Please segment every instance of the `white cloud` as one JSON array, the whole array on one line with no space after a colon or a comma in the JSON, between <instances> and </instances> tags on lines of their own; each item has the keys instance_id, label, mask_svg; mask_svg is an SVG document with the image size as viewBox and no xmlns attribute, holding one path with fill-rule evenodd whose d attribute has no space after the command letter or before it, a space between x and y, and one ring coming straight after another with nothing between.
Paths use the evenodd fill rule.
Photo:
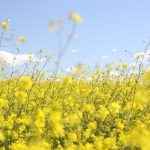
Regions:
<instances>
[{"instance_id":1,"label":"white cloud","mask_svg":"<svg viewBox=\"0 0 150 150\"><path fill-rule=\"evenodd\" d=\"M77 40L81 38L80 37L78 34L74 34L73 37L73 38Z\"/></svg>"},{"instance_id":2,"label":"white cloud","mask_svg":"<svg viewBox=\"0 0 150 150\"><path fill-rule=\"evenodd\" d=\"M112 49L112 50L115 54L118 50L116 49Z\"/></svg>"},{"instance_id":3,"label":"white cloud","mask_svg":"<svg viewBox=\"0 0 150 150\"><path fill-rule=\"evenodd\" d=\"M117 71L111 71L110 74L112 76L119 76L119 72Z\"/></svg>"},{"instance_id":4,"label":"white cloud","mask_svg":"<svg viewBox=\"0 0 150 150\"><path fill-rule=\"evenodd\" d=\"M150 66L150 50L148 50L145 55L143 61L144 65L146 66ZM138 53L136 53L135 56L135 58L139 55L143 56L145 54L142 52ZM142 59L141 57L140 61Z\"/></svg>"},{"instance_id":5,"label":"white cloud","mask_svg":"<svg viewBox=\"0 0 150 150\"><path fill-rule=\"evenodd\" d=\"M68 67L67 69L67 73L69 73L74 74L77 70L77 68L75 67Z\"/></svg>"},{"instance_id":6,"label":"white cloud","mask_svg":"<svg viewBox=\"0 0 150 150\"><path fill-rule=\"evenodd\" d=\"M105 55L103 55L102 58L104 60L109 58L109 56Z\"/></svg>"},{"instance_id":7,"label":"white cloud","mask_svg":"<svg viewBox=\"0 0 150 150\"><path fill-rule=\"evenodd\" d=\"M75 53L79 51L79 49L75 49L75 48L70 51L73 53Z\"/></svg>"},{"instance_id":8,"label":"white cloud","mask_svg":"<svg viewBox=\"0 0 150 150\"><path fill-rule=\"evenodd\" d=\"M34 56L34 54L19 54L15 56L13 53L5 51L0 51L0 66L6 66L11 65L9 66L14 65L19 65L24 63L27 62L32 59L32 60L36 61L37 60Z\"/></svg>"}]
</instances>

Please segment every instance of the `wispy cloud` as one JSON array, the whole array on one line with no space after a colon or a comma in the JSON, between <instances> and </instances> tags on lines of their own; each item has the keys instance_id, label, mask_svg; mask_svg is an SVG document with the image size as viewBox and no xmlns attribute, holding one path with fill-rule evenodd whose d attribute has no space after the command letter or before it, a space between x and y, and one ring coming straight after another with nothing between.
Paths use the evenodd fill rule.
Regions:
<instances>
[{"instance_id":1,"label":"wispy cloud","mask_svg":"<svg viewBox=\"0 0 150 150\"><path fill-rule=\"evenodd\" d=\"M116 49L112 49L112 50L115 54L118 50Z\"/></svg>"},{"instance_id":2,"label":"wispy cloud","mask_svg":"<svg viewBox=\"0 0 150 150\"><path fill-rule=\"evenodd\" d=\"M67 73L69 73L74 74L77 70L77 68L75 67L68 67L67 69Z\"/></svg>"},{"instance_id":3,"label":"wispy cloud","mask_svg":"<svg viewBox=\"0 0 150 150\"><path fill-rule=\"evenodd\" d=\"M138 55L144 56L143 55L145 56L144 57L143 62L145 66L150 66L150 50L148 50L145 55L144 55L144 53L142 52L136 53L134 57L136 58ZM141 57L141 59L142 59L142 58Z\"/></svg>"},{"instance_id":4,"label":"wispy cloud","mask_svg":"<svg viewBox=\"0 0 150 150\"><path fill-rule=\"evenodd\" d=\"M107 55L102 55L102 59L105 60L109 58L109 56Z\"/></svg>"},{"instance_id":5,"label":"wispy cloud","mask_svg":"<svg viewBox=\"0 0 150 150\"><path fill-rule=\"evenodd\" d=\"M79 49L75 49L75 48L70 51L73 53L75 53L79 51Z\"/></svg>"},{"instance_id":6,"label":"wispy cloud","mask_svg":"<svg viewBox=\"0 0 150 150\"><path fill-rule=\"evenodd\" d=\"M74 34L73 37L73 38L77 40L81 38L80 37L78 34Z\"/></svg>"},{"instance_id":7,"label":"wispy cloud","mask_svg":"<svg viewBox=\"0 0 150 150\"><path fill-rule=\"evenodd\" d=\"M4 51L0 51L0 65L2 66L6 66L11 65L9 66L14 65L19 65L24 63L27 62L32 59L34 61L36 61L37 60L34 55L35 54L20 54L16 55L10 52Z\"/></svg>"}]
</instances>

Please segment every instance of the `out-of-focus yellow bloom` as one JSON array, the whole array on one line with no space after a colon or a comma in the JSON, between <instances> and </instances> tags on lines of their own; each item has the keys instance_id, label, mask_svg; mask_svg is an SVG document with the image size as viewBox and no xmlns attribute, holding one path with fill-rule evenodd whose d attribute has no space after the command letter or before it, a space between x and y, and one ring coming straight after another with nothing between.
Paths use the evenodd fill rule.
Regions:
<instances>
[{"instance_id":1,"label":"out-of-focus yellow bloom","mask_svg":"<svg viewBox=\"0 0 150 150\"><path fill-rule=\"evenodd\" d=\"M3 133L0 131L0 142L4 142L5 141L5 137Z\"/></svg>"},{"instance_id":2,"label":"out-of-focus yellow bloom","mask_svg":"<svg viewBox=\"0 0 150 150\"><path fill-rule=\"evenodd\" d=\"M50 30L51 32L55 32L56 30L56 26L52 25L54 26L50 26Z\"/></svg>"},{"instance_id":3,"label":"out-of-focus yellow bloom","mask_svg":"<svg viewBox=\"0 0 150 150\"><path fill-rule=\"evenodd\" d=\"M18 85L19 87L20 88L24 90L27 90L31 88L32 86L32 82L31 78L27 76L23 76L19 81Z\"/></svg>"},{"instance_id":4,"label":"out-of-focus yellow bloom","mask_svg":"<svg viewBox=\"0 0 150 150\"><path fill-rule=\"evenodd\" d=\"M60 122L62 118L62 115L60 111L51 111L49 118L50 121L55 122Z\"/></svg>"},{"instance_id":5,"label":"out-of-focus yellow bloom","mask_svg":"<svg viewBox=\"0 0 150 150\"><path fill-rule=\"evenodd\" d=\"M4 99L5 98L0 98L0 108L4 108L8 107L8 100Z\"/></svg>"},{"instance_id":6,"label":"out-of-focus yellow bloom","mask_svg":"<svg viewBox=\"0 0 150 150\"><path fill-rule=\"evenodd\" d=\"M128 66L128 64L126 62L124 65L123 63L123 68L127 68Z\"/></svg>"},{"instance_id":7,"label":"out-of-focus yellow bloom","mask_svg":"<svg viewBox=\"0 0 150 150\"><path fill-rule=\"evenodd\" d=\"M35 126L39 128L41 128L45 126L45 115L41 109L38 109L36 113L35 120Z\"/></svg>"},{"instance_id":8,"label":"out-of-focus yellow bloom","mask_svg":"<svg viewBox=\"0 0 150 150\"><path fill-rule=\"evenodd\" d=\"M118 113L119 113L119 112L121 108L119 104L115 102L113 102L109 105L108 109L109 108L110 113L114 115Z\"/></svg>"},{"instance_id":9,"label":"out-of-focus yellow bloom","mask_svg":"<svg viewBox=\"0 0 150 150\"><path fill-rule=\"evenodd\" d=\"M9 147L13 150L27 150L28 148L24 143L20 142L15 142L17 143L14 143Z\"/></svg>"},{"instance_id":10,"label":"out-of-focus yellow bloom","mask_svg":"<svg viewBox=\"0 0 150 150\"><path fill-rule=\"evenodd\" d=\"M116 122L116 127L120 129L123 129L124 127L124 123L120 121L122 120L120 119L115 120Z\"/></svg>"},{"instance_id":11,"label":"out-of-focus yellow bloom","mask_svg":"<svg viewBox=\"0 0 150 150\"><path fill-rule=\"evenodd\" d=\"M87 112L91 114L93 114L95 109L93 104L84 104L83 108L83 112Z\"/></svg>"},{"instance_id":12,"label":"out-of-focus yellow bloom","mask_svg":"<svg viewBox=\"0 0 150 150\"><path fill-rule=\"evenodd\" d=\"M64 129L63 125L60 123L55 124L53 127L54 127L53 129L54 131L53 130L54 135L56 138L63 137L65 132Z\"/></svg>"},{"instance_id":13,"label":"out-of-focus yellow bloom","mask_svg":"<svg viewBox=\"0 0 150 150\"><path fill-rule=\"evenodd\" d=\"M25 42L25 37L23 36L19 36L18 38L18 42L21 43Z\"/></svg>"},{"instance_id":14,"label":"out-of-focus yellow bloom","mask_svg":"<svg viewBox=\"0 0 150 150\"><path fill-rule=\"evenodd\" d=\"M103 141L104 147L106 149L117 149L116 142L115 138L111 137L106 137L108 138L104 139L104 143Z\"/></svg>"},{"instance_id":15,"label":"out-of-focus yellow bloom","mask_svg":"<svg viewBox=\"0 0 150 150\"><path fill-rule=\"evenodd\" d=\"M150 80L150 70L148 71L146 71L148 72L144 74L144 78L148 80Z\"/></svg>"},{"instance_id":16,"label":"out-of-focus yellow bloom","mask_svg":"<svg viewBox=\"0 0 150 150\"><path fill-rule=\"evenodd\" d=\"M8 22L7 21L3 21L1 24L1 28L4 30L8 30L9 28Z\"/></svg>"},{"instance_id":17,"label":"out-of-focus yellow bloom","mask_svg":"<svg viewBox=\"0 0 150 150\"><path fill-rule=\"evenodd\" d=\"M15 94L16 99L18 104L24 104L26 100L27 96L27 95L24 91L18 90L20 91L16 91Z\"/></svg>"},{"instance_id":18,"label":"out-of-focus yellow bloom","mask_svg":"<svg viewBox=\"0 0 150 150\"><path fill-rule=\"evenodd\" d=\"M83 23L82 22L83 20L82 19L80 15L80 14L74 12L70 12L72 13L69 13L69 19L70 19L76 23L77 24Z\"/></svg>"},{"instance_id":19,"label":"out-of-focus yellow bloom","mask_svg":"<svg viewBox=\"0 0 150 150\"><path fill-rule=\"evenodd\" d=\"M89 128L92 132L92 130L96 130L97 126L97 122L95 120L94 122L90 122L88 125L88 130Z\"/></svg>"},{"instance_id":20,"label":"out-of-focus yellow bloom","mask_svg":"<svg viewBox=\"0 0 150 150\"><path fill-rule=\"evenodd\" d=\"M133 101L134 102L136 106L143 105L148 102L149 98L148 100L148 95L146 95L145 91L138 91L135 95L135 97Z\"/></svg>"},{"instance_id":21,"label":"out-of-focus yellow bloom","mask_svg":"<svg viewBox=\"0 0 150 150\"><path fill-rule=\"evenodd\" d=\"M66 76L63 80L63 85L68 86L69 85L73 82L71 77L70 76Z\"/></svg>"},{"instance_id":22,"label":"out-of-focus yellow bloom","mask_svg":"<svg viewBox=\"0 0 150 150\"><path fill-rule=\"evenodd\" d=\"M86 149L84 150L94 150L94 145L90 143L86 142L88 143L86 143L84 148Z\"/></svg>"},{"instance_id":23,"label":"out-of-focus yellow bloom","mask_svg":"<svg viewBox=\"0 0 150 150\"><path fill-rule=\"evenodd\" d=\"M128 133L126 137L127 143L128 145L135 146L139 146L143 149L148 150L150 149L150 145L148 141L149 141L150 137L150 131L147 130L146 127L142 126L136 126L138 127L134 127L134 129L133 129Z\"/></svg>"},{"instance_id":24,"label":"out-of-focus yellow bloom","mask_svg":"<svg viewBox=\"0 0 150 150\"><path fill-rule=\"evenodd\" d=\"M49 144L46 140L40 139L34 143L31 144L27 146L27 150L38 150L36 149L45 150L51 150L51 144Z\"/></svg>"},{"instance_id":25,"label":"out-of-focus yellow bloom","mask_svg":"<svg viewBox=\"0 0 150 150\"><path fill-rule=\"evenodd\" d=\"M80 116L76 113L72 114L68 116L68 120L71 125L79 125L79 124L81 120Z\"/></svg>"},{"instance_id":26,"label":"out-of-focus yellow bloom","mask_svg":"<svg viewBox=\"0 0 150 150\"><path fill-rule=\"evenodd\" d=\"M77 141L77 137L76 133L72 132L73 133L69 133L67 134L68 140L73 141L75 141L73 142Z\"/></svg>"},{"instance_id":27,"label":"out-of-focus yellow bloom","mask_svg":"<svg viewBox=\"0 0 150 150\"><path fill-rule=\"evenodd\" d=\"M96 117L101 119L104 120L109 113L109 112L106 107L105 107L101 105L100 104L99 109L96 114Z\"/></svg>"},{"instance_id":28,"label":"out-of-focus yellow bloom","mask_svg":"<svg viewBox=\"0 0 150 150\"><path fill-rule=\"evenodd\" d=\"M122 131L119 135L119 140L122 145L127 145L127 137Z\"/></svg>"}]
</instances>

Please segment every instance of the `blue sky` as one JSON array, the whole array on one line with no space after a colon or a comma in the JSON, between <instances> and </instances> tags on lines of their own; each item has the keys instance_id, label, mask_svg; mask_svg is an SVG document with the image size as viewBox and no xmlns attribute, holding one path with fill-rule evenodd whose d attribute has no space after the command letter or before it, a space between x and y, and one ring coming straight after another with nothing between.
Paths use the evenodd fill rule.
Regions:
<instances>
[{"instance_id":1,"label":"blue sky","mask_svg":"<svg viewBox=\"0 0 150 150\"><path fill-rule=\"evenodd\" d=\"M78 12L83 17L84 21L81 25L77 27L76 33L80 35L80 40L73 40L67 50L66 54L64 55L62 64L65 66L71 66L77 62L81 62L87 64L93 64L98 61L105 63L115 61L120 58L124 58L128 63L132 58L123 52L126 48L134 54L143 51L145 44L143 44L143 40L149 41L150 33L150 7L150 0L82 0L0 0L0 21L4 20L5 18L9 17L11 20L10 27L16 30L16 35L24 35L27 40L23 45L19 46L24 54L30 51L36 52L38 50L42 48L46 53L51 53L57 49L57 45L56 38L54 34L49 32L48 24L50 19L56 19L63 18L66 22L66 27L70 30L71 23L68 19L68 13L72 11ZM0 49L9 51L15 49L14 47ZM72 49L79 49L75 54L71 52ZM117 49L116 53L111 50ZM106 55L105 59L101 59L105 57Z\"/></svg>"}]
</instances>

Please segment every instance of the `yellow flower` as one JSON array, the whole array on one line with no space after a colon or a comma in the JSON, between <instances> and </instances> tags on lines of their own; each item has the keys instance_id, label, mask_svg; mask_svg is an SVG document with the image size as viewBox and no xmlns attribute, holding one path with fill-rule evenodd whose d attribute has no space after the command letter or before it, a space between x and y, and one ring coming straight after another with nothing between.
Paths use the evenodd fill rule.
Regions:
<instances>
[{"instance_id":1,"label":"yellow flower","mask_svg":"<svg viewBox=\"0 0 150 150\"><path fill-rule=\"evenodd\" d=\"M126 63L122 65L124 66L123 67L124 69L128 67L128 64Z\"/></svg>"},{"instance_id":2,"label":"yellow flower","mask_svg":"<svg viewBox=\"0 0 150 150\"><path fill-rule=\"evenodd\" d=\"M5 141L5 137L3 133L0 131L0 142L4 142Z\"/></svg>"},{"instance_id":3,"label":"yellow flower","mask_svg":"<svg viewBox=\"0 0 150 150\"><path fill-rule=\"evenodd\" d=\"M133 129L128 133L126 138L127 140L128 145L137 146L139 147L139 145L141 149L148 150L150 149L150 145L148 141L149 141L150 137L150 132L145 128L147 127L139 126L138 127L134 127L134 129Z\"/></svg>"},{"instance_id":4,"label":"yellow flower","mask_svg":"<svg viewBox=\"0 0 150 150\"><path fill-rule=\"evenodd\" d=\"M82 107L83 111L83 112L87 112L91 114L93 114L95 110L95 108L93 104L92 103L90 104L84 104L83 109Z\"/></svg>"},{"instance_id":5,"label":"yellow flower","mask_svg":"<svg viewBox=\"0 0 150 150\"><path fill-rule=\"evenodd\" d=\"M32 82L31 78L27 76L23 76L19 81L19 88L24 89L22 90L27 90L31 88L32 86Z\"/></svg>"},{"instance_id":6,"label":"yellow flower","mask_svg":"<svg viewBox=\"0 0 150 150\"><path fill-rule=\"evenodd\" d=\"M55 32L56 30L56 26L50 26L50 30L51 32Z\"/></svg>"},{"instance_id":7,"label":"yellow flower","mask_svg":"<svg viewBox=\"0 0 150 150\"><path fill-rule=\"evenodd\" d=\"M77 141L77 134L73 132L71 133L69 133L67 134L68 140L73 141Z\"/></svg>"},{"instance_id":8,"label":"yellow flower","mask_svg":"<svg viewBox=\"0 0 150 150\"><path fill-rule=\"evenodd\" d=\"M74 12L70 12L72 13L69 13L69 19L70 19L76 23L77 24L78 24L82 23L82 19L80 15L80 14Z\"/></svg>"},{"instance_id":9,"label":"yellow flower","mask_svg":"<svg viewBox=\"0 0 150 150\"><path fill-rule=\"evenodd\" d=\"M40 139L34 143L30 144L27 148L27 150L51 150L51 146L47 141L43 139ZM19 148L19 150L20 150L20 149ZM22 150L22 149L21 148L21 150ZM24 150L24 149L23 148L23 150Z\"/></svg>"},{"instance_id":10,"label":"yellow flower","mask_svg":"<svg viewBox=\"0 0 150 150\"><path fill-rule=\"evenodd\" d=\"M27 150L28 149L26 145L22 142L20 142L16 143L18 142L14 143L9 147L13 150Z\"/></svg>"},{"instance_id":11,"label":"yellow flower","mask_svg":"<svg viewBox=\"0 0 150 150\"><path fill-rule=\"evenodd\" d=\"M126 145L127 145L127 137L126 136L122 131L119 135L119 140L121 144Z\"/></svg>"},{"instance_id":12,"label":"yellow flower","mask_svg":"<svg viewBox=\"0 0 150 150\"><path fill-rule=\"evenodd\" d=\"M69 85L73 82L71 77L70 76L66 76L63 80L63 85L68 86Z\"/></svg>"},{"instance_id":13,"label":"yellow flower","mask_svg":"<svg viewBox=\"0 0 150 150\"><path fill-rule=\"evenodd\" d=\"M106 139L105 137L103 144L104 142L104 147L107 149L117 149L116 142L115 138L111 137L107 137Z\"/></svg>"},{"instance_id":14,"label":"yellow flower","mask_svg":"<svg viewBox=\"0 0 150 150\"><path fill-rule=\"evenodd\" d=\"M115 102L113 102L109 105L108 109L109 108L110 113L114 115L118 113L119 113L120 109L121 108L119 104Z\"/></svg>"},{"instance_id":15,"label":"yellow flower","mask_svg":"<svg viewBox=\"0 0 150 150\"><path fill-rule=\"evenodd\" d=\"M80 124L80 122L81 118L80 118L79 114L75 113L73 114L72 114L68 116L68 120L71 125L76 125Z\"/></svg>"},{"instance_id":16,"label":"yellow flower","mask_svg":"<svg viewBox=\"0 0 150 150\"><path fill-rule=\"evenodd\" d=\"M144 74L144 78L148 80L150 80L150 70L148 71L146 71L148 72Z\"/></svg>"},{"instance_id":17,"label":"yellow flower","mask_svg":"<svg viewBox=\"0 0 150 150\"><path fill-rule=\"evenodd\" d=\"M94 150L94 145L90 143L86 143L85 146L85 150Z\"/></svg>"},{"instance_id":18,"label":"yellow flower","mask_svg":"<svg viewBox=\"0 0 150 150\"><path fill-rule=\"evenodd\" d=\"M50 121L55 122L60 122L62 117L62 115L60 111L51 111L49 118Z\"/></svg>"},{"instance_id":19,"label":"yellow flower","mask_svg":"<svg viewBox=\"0 0 150 150\"><path fill-rule=\"evenodd\" d=\"M8 105L8 100L1 98L0 99L0 108L6 108Z\"/></svg>"},{"instance_id":20,"label":"yellow flower","mask_svg":"<svg viewBox=\"0 0 150 150\"><path fill-rule=\"evenodd\" d=\"M19 36L18 38L18 42L21 43L25 42L25 37L23 36Z\"/></svg>"},{"instance_id":21,"label":"yellow flower","mask_svg":"<svg viewBox=\"0 0 150 150\"><path fill-rule=\"evenodd\" d=\"M62 124L60 123L58 123L54 125L53 128L54 131L53 132L55 137L60 138L58 137L63 137L64 135L64 128Z\"/></svg>"},{"instance_id":22,"label":"yellow flower","mask_svg":"<svg viewBox=\"0 0 150 150\"><path fill-rule=\"evenodd\" d=\"M4 30L8 30L9 28L8 22L6 21L5 21L1 23L1 28Z\"/></svg>"},{"instance_id":23,"label":"yellow flower","mask_svg":"<svg viewBox=\"0 0 150 150\"><path fill-rule=\"evenodd\" d=\"M138 91L135 95L135 96L134 100L133 100L136 106L139 106L144 104L147 103L149 99L148 100L148 95L146 95L145 91Z\"/></svg>"},{"instance_id":24,"label":"yellow flower","mask_svg":"<svg viewBox=\"0 0 150 150\"><path fill-rule=\"evenodd\" d=\"M98 112L96 113L96 117L101 119L104 120L109 113L109 112L106 107L105 108L102 104L101 106L100 104Z\"/></svg>"},{"instance_id":25,"label":"yellow flower","mask_svg":"<svg viewBox=\"0 0 150 150\"><path fill-rule=\"evenodd\" d=\"M96 130L97 126L97 122L95 121L91 122L88 124L88 129L92 130Z\"/></svg>"},{"instance_id":26,"label":"yellow flower","mask_svg":"<svg viewBox=\"0 0 150 150\"><path fill-rule=\"evenodd\" d=\"M116 127L119 129L123 129L124 128L124 124L125 123L121 122L121 119L117 119L115 120L116 124Z\"/></svg>"},{"instance_id":27,"label":"yellow flower","mask_svg":"<svg viewBox=\"0 0 150 150\"><path fill-rule=\"evenodd\" d=\"M94 141L94 143L96 150L102 150L103 148L102 138L100 137L96 137Z\"/></svg>"},{"instance_id":28,"label":"yellow flower","mask_svg":"<svg viewBox=\"0 0 150 150\"><path fill-rule=\"evenodd\" d=\"M18 90L20 91L16 91L15 94L16 99L18 104L24 104L26 100L27 96L27 95L24 91Z\"/></svg>"},{"instance_id":29,"label":"yellow flower","mask_svg":"<svg viewBox=\"0 0 150 150\"><path fill-rule=\"evenodd\" d=\"M36 127L41 128L45 126L45 115L41 109L38 109L36 113L35 124Z\"/></svg>"}]
</instances>

